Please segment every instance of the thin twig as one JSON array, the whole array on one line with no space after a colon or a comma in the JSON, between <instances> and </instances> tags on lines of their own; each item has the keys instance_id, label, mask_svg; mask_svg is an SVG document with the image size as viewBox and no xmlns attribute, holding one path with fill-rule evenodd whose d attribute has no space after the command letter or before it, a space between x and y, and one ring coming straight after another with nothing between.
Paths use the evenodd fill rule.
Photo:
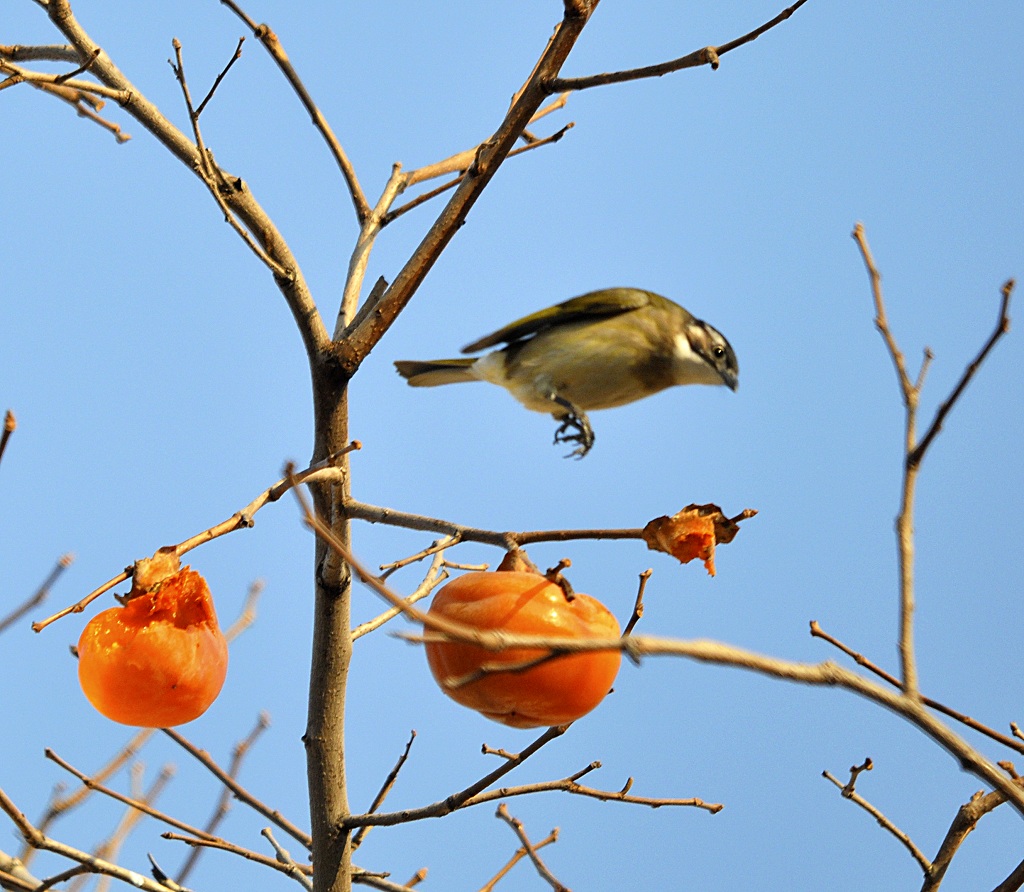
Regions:
<instances>
[{"instance_id":1,"label":"thin twig","mask_svg":"<svg viewBox=\"0 0 1024 892\"><path fill-rule=\"evenodd\" d=\"M449 162L453 160L464 161L464 167L457 167L458 175L448 181L392 210L383 215L381 225L386 226L409 211L456 187L463 181L474 159L476 152L475 148L452 158ZM556 132L546 137L533 139L526 145L518 147L510 151L507 157L511 158L528 151L558 142L571 129L575 126L575 122L570 122ZM413 183L441 175L434 172L435 165L428 168L422 168L407 175L406 188ZM539 111L534 118L542 116ZM436 165L437 169L441 169L441 165Z\"/></svg>"},{"instance_id":2,"label":"thin twig","mask_svg":"<svg viewBox=\"0 0 1024 892\"><path fill-rule=\"evenodd\" d=\"M828 771L823 771L821 775L839 788L843 796L856 804L870 814L877 822L881 826L895 837L900 843L904 845L926 873L930 869L931 864L925 855L914 843L906 833L899 828L878 809L862 796L854 791L849 784L845 784L836 778Z\"/></svg>"},{"instance_id":3,"label":"thin twig","mask_svg":"<svg viewBox=\"0 0 1024 892\"><path fill-rule=\"evenodd\" d=\"M179 558L188 552L214 539L237 530L251 528L254 524L254 515L267 504L275 502L293 486L334 474L336 461L346 453L361 448L359 441L352 441L347 447L310 466L303 471L281 479L259 495L253 501L224 521L165 550ZM72 613L80 613L94 600L132 576L134 564L74 604L43 620L32 624L33 631L39 632L54 622Z\"/></svg>"},{"instance_id":4,"label":"thin twig","mask_svg":"<svg viewBox=\"0 0 1024 892\"><path fill-rule=\"evenodd\" d=\"M51 748L47 748L43 751L46 757L81 781L84 786L92 790L128 806L141 814L149 815L171 826L196 836L214 838L211 834L172 817L152 807L147 802L121 793L101 783L73 766L58 755Z\"/></svg>"},{"instance_id":5,"label":"thin twig","mask_svg":"<svg viewBox=\"0 0 1024 892\"><path fill-rule=\"evenodd\" d=\"M479 793L462 804L466 808L501 799L547 792L562 792L603 801L612 801L648 807L654 809L665 807L685 807L701 809L713 814L720 812L725 806L721 803L707 802L698 797L650 797L633 795L629 791L632 787L633 779L629 778L620 790L612 791L577 784L579 778L601 767L601 762L593 762L582 770L566 778L508 787Z\"/></svg>"},{"instance_id":6,"label":"thin twig","mask_svg":"<svg viewBox=\"0 0 1024 892\"><path fill-rule=\"evenodd\" d=\"M486 883L480 888L479 892L492 892L498 882L502 879L524 858L528 856L528 851L524 845L515 851L507 863ZM534 852L557 842L559 834L558 828L554 828L546 838L532 845Z\"/></svg>"},{"instance_id":7,"label":"thin twig","mask_svg":"<svg viewBox=\"0 0 1024 892\"><path fill-rule=\"evenodd\" d=\"M540 877L550 884L556 892L570 892L570 890L556 878L537 853L536 847L531 843L520 820L510 815L505 804L501 802L496 812L496 817L506 822L516 834L534 865Z\"/></svg>"},{"instance_id":8,"label":"thin twig","mask_svg":"<svg viewBox=\"0 0 1024 892\"><path fill-rule=\"evenodd\" d=\"M205 145L199 125L199 112L194 108L184 69L182 54L182 44L175 37L172 42L177 62L172 64L172 68L180 85L193 132L199 159L199 167L196 171L223 213L226 221L255 255L279 279L287 279L287 270L258 243L253 233L238 218L228 205L221 191L229 191L222 170L214 163L212 153ZM207 98L212 95L216 83Z\"/></svg>"},{"instance_id":9,"label":"thin twig","mask_svg":"<svg viewBox=\"0 0 1024 892\"><path fill-rule=\"evenodd\" d=\"M49 889L58 884L83 874L93 873L88 866L78 865L51 876L37 885L39 886L32 887L32 892L44 892L44 890Z\"/></svg>"},{"instance_id":10,"label":"thin twig","mask_svg":"<svg viewBox=\"0 0 1024 892\"><path fill-rule=\"evenodd\" d=\"M555 726L545 730L542 734L513 758L507 759L501 766L462 790L432 804L421 808L389 813L371 813L350 816L342 829L346 830L369 825L390 826L429 817L439 817L450 813L462 807L464 803L486 789L520 765L546 744L565 733L569 726Z\"/></svg>"},{"instance_id":11,"label":"thin twig","mask_svg":"<svg viewBox=\"0 0 1024 892\"><path fill-rule=\"evenodd\" d=\"M61 556L54 567L34 594L5 617L0 618L0 634L45 600L51 589L65 569L74 562L74 554L68 553Z\"/></svg>"},{"instance_id":12,"label":"thin twig","mask_svg":"<svg viewBox=\"0 0 1024 892\"><path fill-rule=\"evenodd\" d=\"M1024 754L1024 739L1008 736L932 698L922 695L921 702L928 707L936 710L1008 747ZM810 621L811 636L823 639L848 655L859 665L869 670L896 688L900 687L899 679L876 664L862 654L856 651L823 630L817 621Z\"/></svg>"},{"instance_id":13,"label":"thin twig","mask_svg":"<svg viewBox=\"0 0 1024 892\"><path fill-rule=\"evenodd\" d=\"M234 53L222 71L218 74L206 96L195 110L195 114L197 118L201 115L206 106L209 102L225 77L235 63L241 56L242 52L242 48L245 38L243 35L239 40Z\"/></svg>"},{"instance_id":14,"label":"thin twig","mask_svg":"<svg viewBox=\"0 0 1024 892\"><path fill-rule=\"evenodd\" d=\"M447 536L441 539L436 540L429 546L412 555L395 561L380 565L381 571L393 571L424 559L429 556L442 552L460 541L460 536Z\"/></svg>"},{"instance_id":15,"label":"thin twig","mask_svg":"<svg viewBox=\"0 0 1024 892\"><path fill-rule=\"evenodd\" d=\"M71 77L33 71L17 65L0 56L0 71L14 76L18 82L24 82L40 89L62 87L94 96L115 101L122 105L132 99L125 90L86 80L81 80ZM86 52L91 59L98 59L97 47L93 46ZM53 95L60 95L55 89Z\"/></svg>"},{"instance_id":16,"label":"thin twig","mask_svg":"<svg viewBox=\"0 0 1024 892\"><path fill-rule=\"evenodd\" d=\"M62 84L82 73L86 72L93 64L100 54L101 49L97 47L93 51L91 55L81 64L72 70L55 76L54 75L53 84Z\"/></svg>"},{"instance_id":17,"label":"thin twig","mask_svg":"<svg viewBox=\"0 0 1024 892\"><path fill-rule=\"evenodd\" d=\"M277 811L264 803L239 784L230 774L223 769L204 751L197 747L172 728L160 729L211 772L238 799L271 821L307 848L311 848L312 842L309 834L300 829Z\"/></svg>"},{"instance_id":18,"label":"thin twig","mask_svg":"<svg viewBox=\"0 0 1024 892\"><path fill-rule=\"evenodd\" d=\"M166 887L147 877L50 838L37 829L17 807L1 788L0 791L0 809L6 813L28 844L37 849L49 851L85 866L94 873L106 874L148 892L167 892Z\"/></svg>"},{"instance_id":19,"label":"thin twig","mask_svg":"<svg viewBox=\"0 0 1024 892\"><path fill-rule=\"evenodd\" d=\"M270 724L269 716L265 711L261 711L253 728L246 737L236 744L232 752L232 758L227 770L228 776L234 779L238 776L243 760L249 751ZM224 819L231 807L232 792L228 787L224 787L219 797L213 813L204 828L203 833L193 835L213 837L216 829ZM183 884L194 868L203 850L193 847L174 880L179 884Z\"/></svg>"},{"instance_id":20,"label":"thin twig","mask_svg":"<svg viewBox=\"0 0 1024 892\"><path fill-rule=\"evenodd\" d=\"M242 608L232 625L225 632L225 637L229 643L234 641L256 621L256 607L265 585L264 579L256 579L250 585Z\"/></svg>"},{"instance_id":21,"label":"thin twig","mask_svg":"<svg viewBox=\"0 0 1024 892\"><path fill-rule=\"evenodd\" d=\"M514 532L510 531L495 531L465 526L454 522L373 505L350 499L345 502L344 508L348 517L365 521L454 536L460 541L471 541L511 549L541 542L560 542L581 539L643 539L642 528L614 529L569 529Z\"/></svg>"},{"instance_id":22,"label":"thin twig","mask_svg":"<svg viewBox=\"0 0 1024 892\"><path fill-rule=\"evenodd\" d=\"M631 634L636 625L642 617L644 613L643 595L648 581L653 573L653 569L648 569L639 574L639 581L638 590L632 614L623 632L623 636L627 636Z\"/></svg>"},{"instance_id":23,"label":"thin twig","mask_svg":"<svg viewBox=\"0 0 1024 892\"><path fill-rule=\"evenodd\" d=\"M268 840L273 848L278 861L289 869L288 874L307 889L312 891L313 887L312 880L308 877L301 866L295 862L288 850L278 843L273 834L271 828L267 827L261 830L261 835Z\"/></svg>"},{"instance_id":24,"label":"thin twig","mask_svg":"<svg viewBox=\"0 0 1024 892\"><path fill-rule=\"evenodd\" d=\"M315 103L295 69L274 31L267 24L257 24L232 0L220 0L226 6L250 28L278 66L310 116L315 127L320 133L337 164L346 183L360 224L367 218L370 209L351 162L329 124Z\"/></svg>"},{"instance_id":25,"label":"thin twig","mask_svg":"<svg viewBox=\"0 0 1024 892\"><path fill-rule=\"evenodd\" d=\"M639 68L584 77L568 78L551 78L545 86L549 92L573 91L645 78L658 77L683 69L709 65L713 70L717 70L721 56L732 50L751 42L764 33L787 19L807 1L800 0L766 23L741 37L719 46L706 46L682 57L666 62Z\"/></svg>"},{"instance_id":26,"label":"thin twig","mask_svg":"<svg viewBox=\"0 0 1024 892\"><path fill-rule=\"evenodd\" d=\"M425 880L428 874L428 870L424 867L419 869L410 879L406 881L405 886L410 889L414 887Z\"/></svg>"},{"instance_id":27,"label":"thin twig","mask_svg":"<svg viewBox=\"0 0 1024 892\"><path fill-rule=\"evenodd\" d=\"M370 257L376 238L384 224L384 216L405 187L405 178L402 173L401 164L395 162L390 176L375 207L360 218L360 232L350 258L344 287L338 313L333 337L337 340L355 317L359 299ZM368 297L367 306L371 303Z\"/></svg>"},{"instance_id":28,"label":"thin twig","mask_svg":"<svg viewBox=\"0 0 1024 892\"><path fill-rule=\"evenodd\" d=\"M293 861L287 864L279 860L239 846L222 839L208 839L186 836L170 832L163 832L160 837L167 840L180 841L190 846L194 846L214 848L234 854L261 865L272 868L295 879L298 872L307 876L312 876L312 866L307 864L298 864Z\"/></svg>"},{"instance_id":29,"label":"thin twig","mask_svg":"<svg viewBox=\"0 0 1024 892\"><path fill-rule=\"evenodd\" d=\"M959 808L948 830L930 867L926 872L922 892L933 892L938 889L955 855L966 838L974 829L978 821L984 816L1007 800L999 790L984 794L979 791L972 796L970 800Z\"/></svg>"},{"instance_id":30,"label":"thin twig","mask_svg":"<svg viewBox=\"0 0 1024 892\"><path fill-rule=\"evenodd\" d=\"M403 605L410 606L428 596L437 586L448 578L443 551L437 551L430 567L424 578L414 591L403 600ZM374 618L358 625L352 631L353 641L379 628L403 612L401 608L392 606Z\"/></svg>"},{"instance_id":31,"label":"thin twig","mask_svg":"<svg viewBox=\"0 0 1024 892\"><path fill-rule=\"evenodd\" d=\"M1024 886L1024 859L1010 872L1006 879L994 888L992 892L1016 892Z\"/></svg>"},{"instance_id":32,"label":"thin twig","mask_svg":"<svg viewBox=\"0 0 1024 892\"><path fill-rule=\"evenodd\" d=\"M368 809L368 813L373 813L378 811L393 787L398 775L408 758L411 748L416 736L416 731L412 730L408 741L403 751L395 765L387 776L381 788ZM365 825L357 830L353 837L351 845L353 850L357 849L361 844L363 839L372 827Z\"/></svg>"},{"instance_id":33,"label":"thin twig","mask_svg":"<svg viewBox=\"0 0 1024 892\"><path fill-rule=\"evenodd\" d=\"M905 409L904 462L900 507L896 523L900 582L899 646L902 686L908 696L919 697L919 689L914 642L914 505L917 477L924 454L940 430L946 416L963 393L967 385L996 343L1009 329L1008 307L1014 284L1012 278L1003 286L999 317L992 334L963 374L955 388L939 408L924 437L918 442L916 430L920 390L932 354L927 350L916 384L909 376L904 358L888 325L881 285L881 276L867 240L863 225L857 222L852 235L858 245L870 279L876 315L875 324L882 336L896 370Z\"/></svg>"},{"instance_id":34,"label":"thin twig","mask_svg":"<svg viewBox=\"0 0 1024 892\"><path fill-rule=\"evenodd\" d=\"M869 275L875 308L875 324L885 343L896 371L905 411L904 436L904 462L900 505L896 525L899 572L899 630L898 641L901 669L901 686L908 696L915 697L919 695L914 639L914 622L915 602L913 517L918 465L908 461L917 446L916 435L917 411L920 392L914 385L907 371L904 357L888 325L881 285L881 275L875 262L862 224L858 222L851 235L857 243Z\"/></svg>"},{"instance_id":35,"label":"thin twig","mask_svg":"<svg viewBox=\"0 0 1024 892\"><path fill-rule=\"evenodd\" d=\"M928 448L941 429L945 419L962 394L969 383L1000 338L1010 331L1009 304L1016 280L1010 279L1001 287L1001 303L995 329L972 362L967 366L959 381L949 396L939 407L927 431L908 458L908 462L915 465L920 464Z\"/></svg>"}]
</instances>

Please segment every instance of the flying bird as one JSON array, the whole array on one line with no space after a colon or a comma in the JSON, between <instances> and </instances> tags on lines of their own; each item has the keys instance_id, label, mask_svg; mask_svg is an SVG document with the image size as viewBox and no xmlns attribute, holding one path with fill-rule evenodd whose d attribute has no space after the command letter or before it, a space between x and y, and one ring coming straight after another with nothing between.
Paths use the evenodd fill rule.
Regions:
<instances>
[{"instance_id":1,"label":"flying bird","mask_svg":"<svg viewBox=\"0 0 1024 892\"><path fill-rule=\"evenodd\" d=\"M724 385L735 391L738 385L738 365L732 346L718 330L667 298L648 291L631 288L610 288L584 294L524 317L462 348L464 355L499 347L481 356L426 361L396 360L396 370L414 387L484 380L507 389L526 409L551 414L559 423L553 442L577 444L571 455L581 459L594 445L594 433L586 412L628 404L672 386L693 384Z\"/></svg>"}]
</instances>

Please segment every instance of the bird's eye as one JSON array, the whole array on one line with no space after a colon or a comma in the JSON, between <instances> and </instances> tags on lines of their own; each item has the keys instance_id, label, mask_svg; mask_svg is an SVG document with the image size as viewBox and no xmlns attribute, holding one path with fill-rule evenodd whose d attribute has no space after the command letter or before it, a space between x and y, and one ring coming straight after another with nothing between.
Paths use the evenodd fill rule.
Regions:
<instances>
[{"instance_id":1,"label":"bird's eye","mask_svg":"<svg viewBox=\"0 0 1024 892\"><path fill-rule=\"evenodd\" d=\"M713 349L713 353L715 357L720 359L725 356L725 349L721 346L715 346Z\"/></svg>"}]
</instances>

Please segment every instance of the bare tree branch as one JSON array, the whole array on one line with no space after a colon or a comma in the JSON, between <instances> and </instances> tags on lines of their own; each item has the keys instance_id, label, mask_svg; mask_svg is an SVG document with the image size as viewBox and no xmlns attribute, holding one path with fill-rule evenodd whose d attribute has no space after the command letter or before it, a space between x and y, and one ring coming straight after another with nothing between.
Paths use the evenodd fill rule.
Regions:
<instances>
[{"instance_id":1,"label":"bare tree branch","mask_svg":"<svg viewBox=\"0 0 1024 892\"><path fill-rule=\"evenodd\" d=\"M684 641L633 635L606 639L558 639L493 631L483 632L419 610L404 604L402 599L372 575L326 525L311 513L300 492L295 488L295 495L303 507L307 524L340 555L362 581L416 622L423 624L428 631L424 637L402 636L410 640L460 641L497 651L513 648L530 648L550 651L552 655L603 650L621 650L637 663L645 655L672 655L720 665L733 666L785 680L814 685L842 687L887 708L911 722L953 756L963 767L1003 793L1024 817L1024 792L1015 786L994 764L927 711L917 695L895 693L831 662L816 664L799 663L766 656L717 642L704 640Z\"/></svg>"},{"instance_id":2,"label":"bare tree branch","mask_svg":"<svg viewBox=\"0 0 1024 892\"><path fill-rule=\"evenodd\" d=\"M461 541L472 541L508 549L512 549L540 542L571 541L581 539L642 539L642 528L612 529L575 529L514 532L510 531L495 531L469 527L450 521L368 504L349 499L345 503L346 514L351 518L429 532L439 533L454 537Z\"/></svg>"},{"instance_id":3,"label":"bare tree branch","mask_svg":"<svg viewBox=\"0 0 1024 892\"><path fill-rule=\"evenodd\" d=\"M222 768L204 751L198 748L173 728L160 729L205 767L238 799L271 821L308 849L313 844L309 834L303 831L277 811L264 803L239 784L236 779ZM194 835L202 837L203 832Z\"/></svg>"},{"instance_id":4,"label":"bare tree branch","mask_svg":"<svg viewBox=\"0 0 1024 892\"><path fill-rule=\"evenodd\" d=\"M981 818L1006 801L1004 796L999 790L987 794L977 793L965 804L959 808L941 844L934 860L925 873L925 881L922 887L922 892L933 892L938 889L955 855L966 838L974 829L977 823ZM1018 786L1024 783L1018 779Z\"/></svg>"},{"instance_id":5,"label":"bare tree branch","mask_svg":"<svg viewBox=\"0 0 1024 892\"><path fill-rule=\"evenodd\" d=\"M537 853L535 845L531 843L521 822L509 813L503 802L497 807L496 816L507 823L516 834L534 865L541 878L548 882L556 892L570 892L570 890L556 878Z\"/></svg>"},{"instance_id":6,"label":"bare tree branch","mask_svg":"<svg viewBox=\"0 0 1024 892\"><path fill-rule=\"evenodd\" d=\"M914 640L914 615L915 607L913 518L918 466L905 461L901 491L901 502L896 524L899 570L899 635L898 640L901 668L901 682L904 692L915 697L919 695ZM859 247L870 278L876 313L875 323L887 347L897 373L905 411L904 454L908 459L916 447L916 431L917 409L920 391L915 387L908 374L904 358L888 325L881 285L881 276L874 261L862 224L857 223L852 234Z\"/></svg>"},{"instance_id":7,"label":"bare tree branch","mask_svg":"<svg viewBox=\"0 0 1024 892\"><path fill-rule=\"evenodd\" d=\"M346 822L347 829L366 826L386 826L404 823L428 817L438 817L459 809L468 801L520 765L547 743L564 734L568 726L554 726L546 730L529 745L520 752L509 758L499 767L463 790L425 807L390 813L371 813L350 816Z\"/></svg>"},{"instance_id":8,"label":"bare tree branch","mask_svg":"<svg viewBox=\"0 0 1024 892\"><path fill-rule=\"evenodd\" d=\"M78 63L80 57L77 50L72 46L66 45L0 45L0 56L13 62L26 61L50 61Z\"/></svg>"},{"instance_id":9,"label":"bare tree branch","mask_svg":"<svg viewBox=\"0 0 1024 892\"><path fill-rule=\"evenodd\" d=\"M470 210L547 96L546 82L555 77L597 5L599 0L577 0L565 3L565 14L527 81L494 134L480 146L466 176L408 261L370 313L358 313L335 345L337 358L341 366L351 376L408 303L435 262L465 220Z\"/></svg>"},{"instance_id":10,"label":"bare tree branch","mask_svg":"<svg viewBox=\"0 0 1024 892\"><path fill-rule=\"evenodd\" d=\"M930 445L941 429L946 417L963 393L969 383L1000 338L1010 331L1009 303L1016 282L1010 278L1002 287L999 314L994 331L974 359L967 367L958 383L949 396L939 407L927 431L915 448L907 458L908 463L916 466L921 462Z\"/></svg>"},{"instance_id":11,"label":"bare tree branch","mask_svg":"<svg viewBox=\"0 0 1024 892\"><path fill-rule=\"evenodd\" d=\"M298 879L298 875L307 876L312 876L312 865L300 865L293 861L285 862L239 846L219 838L209 839L194 837L190 837L171 832L165 832L160 835L164 839L182 842L189 846L214 848L231 853L266 867L272 868L294 879ZM161 887L165 892L167 887Z\"/></svg>"},{"instance_id":12,"label":"bare tree branch","mask_svg":"<svg viewBox=\"0 0 1024 892\"><path fill-rule=\"evenodd\" d=\"M940 429L945 418L999 338L1009 329L1008 306L1013 287L1012 279L1003 286L999 318L994 332L969 366L948 398L940 407L925 437L918 443L916 429L920 391L931 356L928 351L916 382L912 381L907 371L904 357L888 325L881 285L881 275L874 260L862 223L856 223L852 235L859 247L870 278L876 314L875 323L885 343L896 370L905 409L904 462L901 502L896 524L900 581L899 647L903 690L910 696L920 697L914 642L915 589L914 584L914 507L917 478L923 456Z\"/></svg>"},{"instance_id":13,"label":"bare tree branch","mask_svg":"<svg viewBox=\"0 0 1024 892\"><path fill-rule=\"evenodd\" d=\"M413 730L405 747L397 762L387 776L381 788L371 804L368 813L374 813L378 811L393 787L402 768L406 764L417 731ZM362 841L371 828L371 825L362 825L353 836L351 849L356 850L361 845Z\"/></svg>"},{"instance_id":14,"label":"bare tree branch","mask_svg":"<svg viewBox=\"0 0 1024 892\"><path fill-rule=\"evenodd\" d=\"M329 124L316 105L290 60L274 31L267 24L257 24L232 0L220 0L248 26L273 59L309 114L316 129L321 133L345 180L360 224L366 219L370 210L351 162Z\"/></svg>"},{"instance_id":15,"label":"bare tree branch","mask_svg":"<svg viewBox=\"0 0 1024 892\"><path fill-rule=\"evenodd\" d=\"M851 771L851 781L845 785L828 771L823 771L822 776L838 787L844 797L855 803L873 817L880 826L896 838L910 853L926 873L932 864L906 833L899 828L877 808L855 791L853 787L859 767L855 766ZM864 765L870 770L870 759Z\"/></svg>"},{"instance_id":16,"label":"bare tree branch","mask_svg":"<svg viewBox=\"0 0 1024 892\"><path fill-rule=\"evenodd\" d=\"M994 887L993 892L1017 892L1024 884L1024 860L1022 860L1013 870L1003 882Z\"/></svg>"},{"instance_id":17,"label":"bare tree branch","mask_svg":"<svg viewBox=\"0 0 1024 892\"><path fill-rule=\"evenodd\" d=\"M145 876L48 837L36 828L17 807L1 788L0 791L0 809L8 815L28 844L34 848L49 851L85 866L92 872L111 876L146 892L168 892L165 886Z\"/></svg>"},{"instance_id":18,"label":"bare tree branch","mask_svg":"<svg viewBox=\"0 0 1024 892\"><path fill-rule=\"evenodd\" d=\"M372 248L380 231L397 217L456 186L462 181L481 150L479 145L438 162L405 173L398 162L393 165L391 174L377 203L361 220L360 233L349 262L348 272L333 337L337 341L354 320ZM458 171L459 176L437 188L421 195L393 211L391 206L406 189L422 181ZM509 156L558 141L573 124L569 124L550 137L533 141L528 145L509 152ZM531 123L565 105L565 95L537 111L531 119ZM373 310L381 295L370 294L360 314L362 319Z\"/></svg>"},{"instance_id":19,"label":"bare tree branch","mask_svg":"<svg viewBox=\"0 0 1024 892\"><path fill-rule=\"evenodd\" d=\"M68 553L61 556L54 567L34 594L4 617L0 617L0 634L45 600L54 584L66 569L74 560L74 554Z\"/></svg>"},{"instance_id":20,"label":"bare tree branch","mask_svg":"<svg viewBox=\"0 0 1024 892\"><path fill-rule=\"evenodd\" d=\"M254 524L254 514L267 504L275 502L294 485L310 482L318 477L335 473L335 462L348 452L360 448L360 441L354 441L345 448L310 466L301 472L279 480L246 506L224 521L174 546L168 546L159 550L178 558L201 545L219 537L238 530L251 528ZM135 568L133 564L74 604L41 621L32 624L33 631L39 632L54 622L72 613L81 613L92 601L132 576Z\"/></svg>"},{"instance_id":21,"label":"bare tree branch","mask_svg":"<svg viewBox=\"0 0 1024 892\"><path fill-rule=\"evenodd\" d=\"M1003 734L971 717L927 696L921 695L921 702L926 706L940 712L1004 745L1024 754L1024 740ZM810 626L811 636L823 639L848 655L857 663L877 675L896 688L901 688L899 679L878 666L862 654L855 651L831 635L825 632L816 621L811 621Z\"/></svg>"},{"instance_id":22,"label":"bare tree branch","mask_svg":"<svg viewBox=\"0 0 1024 892\"><path fill-rule=\"evenodd\" d=\"M176 819L152 807L148 802L121 793L101 783L73 766L58 755L51 748L45 748L44 753L46 758L52 761L78 779L85 787L126 805L138 812L155 818L169 825L196 836L213 838L211 834Z\"/></svg>"},{"instance_id":23,"label":"bare tree branch","mask_svg":"<svg viewBox=\"0 0 1024 892\"><path fill-rule=\"evenodd\" d=\"M646 78L657 77L684 69L710 65L713 70L717 70L721 56L732 50L748 43L787 19L808 0L799 0L795 4L782 11L779 15L758 28L741 37L720 46L706 46L678 59L662 63L629 70L595 75L587 77L565 78L554 77L545 85L548 92L576 91L601 86Z\"/></svg>"},{"instance_id":24,"label":"bare tree branch","mask_svg":"<svg viewBox=\"0 0 1024 892\"><path fill-rule=\"evenodd\" d=\"M232 758L227 770L227 774L231 779L236 779L245 756L270 724L267 712L261 712L254 727L247 736L236 744L232 752ZM232 792L229 787L224 787L218 800L213 813L201 832L192 835L213 837L214 832L226 816L231 807ZM177 884L183 884L194 868L203 850L199 848L192 848L174 880ZM187 828L185 832L193 832Z\"/></svg>"},{"instance_id":25,"label":"bare tree branch","mask_svg":"<svg viewBox=\"0 0 1024 892\"><path fill-rule=\"evenodd\" d=\"M486 883L480 888L479 892L492 892L498 882L502 879L524 858L528 856L528 849L523 845L516 851L505 865ZM533 850L537 851L542 848L557 842L559 834L558 828L554 828L550 834L542 840L532 845Z\"/></svg>"},{"instance_id":26,"label":"bare tree branch","mask_svg":"<svg viewBox=\"0 0 1024 892\"><path fill-rule=\"evenodd\" d=\"M275 281L290 308L310 358L324 352L330 340L298 263L284 239L242 180L218 168L218 179L224 184L221 195L226 205L256 239L265 252L284 273L275 275ZM171 123L119 69L105 52L99 51L89 71L107 88L116 91L120 105L192 172L201 176L204 162L196 145ZM82 60L90 58L99 48L75 18L67 0L48 0L45 8L51 21L76 50Z\"/></svg>"}]
</instances>

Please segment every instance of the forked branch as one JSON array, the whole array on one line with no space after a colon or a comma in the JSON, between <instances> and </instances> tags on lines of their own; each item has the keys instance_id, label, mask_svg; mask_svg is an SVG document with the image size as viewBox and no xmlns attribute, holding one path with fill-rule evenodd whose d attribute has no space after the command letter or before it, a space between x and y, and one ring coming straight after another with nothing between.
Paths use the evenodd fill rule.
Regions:
<instances>
[{"instance_id":1,"label":"forked branch","mask_svg":"<svg viewBox=\"0 0 1024 892\"><path fill-rule=\"evenodd\" d=\"M124 110L142 125L190 171L202 178L205 162L196 144L170 122L136 85L132 83L88 34L75 17L67 0L49 0L44 6L52 23L76 50L80 62L94 58L88 72L100 81L100 86L77 79L68 80L64 85L115 97ZM282 235L243 181L218 167L214 174L221 185L220 196L232 215L251 234L267 257L272 260L275 282L285 298L301 335L308 357L319 356L325 351L330 339L298 263Z\"/></svg>"},{"instance_id":2,"label":"forked branch","mask_svg":"<svg viewBox=\"0 0 1024 892\"><path fill-rule=\"evenodd\" d=\"M1008 307L1014 284L1010 279L1003 287L999 317L994 331L965 371L957 385L940 407L925 436L919 442L917 438L917 411L925 371L931 359L931 353L926 351L924 364L916 380L912 380L907 370L905 359L888 324L881 284L881 277L868 243L863 225L857 222L852 235L859 247L870 279L875 309L875 323L884 341L896 371L905 411L904 460L901 502L896 524L900 583L899 647L902 689L910 696L919 697L914 640L915 587L914 582L914 510L917 476L925 453L937 435L945 418L962 395L967 385L1001 336L1009 330Z\"/></svg>"},{"instance_id":3,"label":"forked branch","mask_svg":"<svg viewBox=\"0 0 1024 892\"><path fill-rule=\"evenodd\" d=\"M339 362L349 375L354 372L406 306L444 249L464 222L469 212L548 95L544 85L557 74L597 5L597 0L565 2L565 13L526 83L521 89L504 119L491 137L481 144L466 175L413 254L369 314L357 314L335 345Z\"/></svg>"}]
</instances>

